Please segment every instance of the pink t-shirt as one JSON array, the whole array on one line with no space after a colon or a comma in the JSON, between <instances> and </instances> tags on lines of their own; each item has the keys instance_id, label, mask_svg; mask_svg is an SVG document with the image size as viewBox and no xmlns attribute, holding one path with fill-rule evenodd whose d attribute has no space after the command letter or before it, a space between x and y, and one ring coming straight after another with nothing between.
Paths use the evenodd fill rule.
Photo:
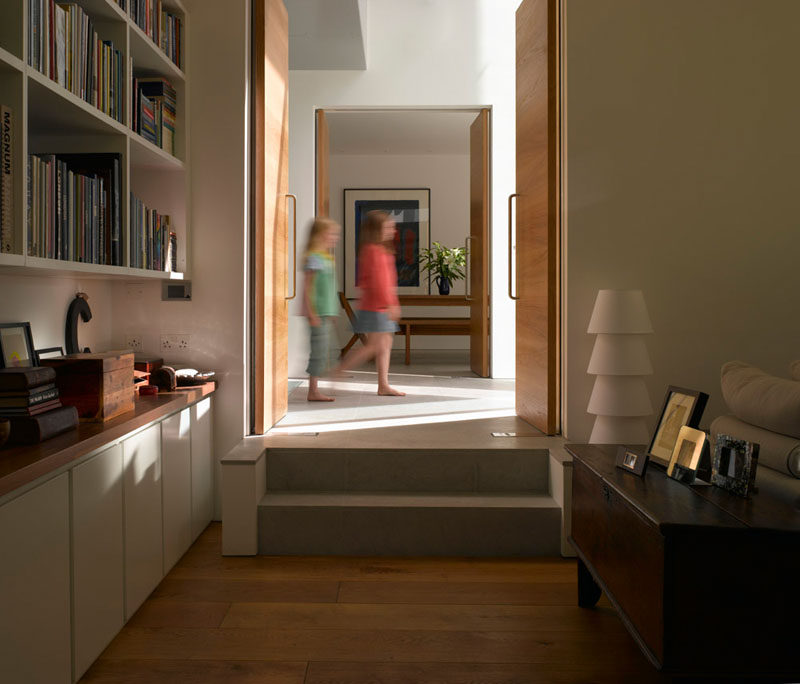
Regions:
<instances>
[{"instance_id":1,"label":"pink t-shirt","mask_svg":"<svg viewBox=\"0 0 800 684\"><path fill-rule=\"evenodd\" d=\"M394 255L390 254L386 249L379 245L370 243L362 247L359 256L359 278L357 284L361 291L361 296L359 308L366 311L384 311L393 306L399 306L396 292L397 286L397 275Z\"/></svg>"}]
</instances>

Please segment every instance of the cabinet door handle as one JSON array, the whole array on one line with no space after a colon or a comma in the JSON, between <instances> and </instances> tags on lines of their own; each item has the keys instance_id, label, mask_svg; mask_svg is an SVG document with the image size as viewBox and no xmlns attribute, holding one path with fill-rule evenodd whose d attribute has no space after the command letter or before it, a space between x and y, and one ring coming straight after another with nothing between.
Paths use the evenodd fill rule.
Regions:
<instances>
[{"instance_id":1,"label":"cabinet door handle","mask_svg":"<svg viewBox=\"0 0 800 684\"><path fill-rule=\"evenodd\" d=\"M466 263L466 273L465 296L467 301L473 301L471 295L471 271L470 266L471 254L470 250L471 242L475 237L470 235L466 237L465 241Z\"/></svg>"},{"instance_id":2,"label":"cabinet door handle","mask_svg":"<svg viewBox=\"0 0 800 684\"><path fill-rule=\"evenodd\" d=\"M611 491L607 484L603 483L603 497L608 505L609 502L610 504L611 498Z\"/></svg>"},{"instance_id":3,"label":"cabinet door handle","mask_svg":"<svg viewBox=\"0 0 800 684\"><path fill-rule=\"evenodd\" d=\"M297 218L296 214L297 208L297 197L293 194L287 194L285 198L292 198L293 208L292 214L293 220L292 255L292 295L284 297L287 301L295 298L297 290ZM287 231L287 249L288 247L288 229Z\"/></svg>"},{"instance_id":4,"label":"cabinet door handle","mask_svg":"<svg viewBox=\"0 0 800 684\"><path fill-rule=\"evenodd\" d=\"M513 263L512 248L513 231L512 220L512 207L514 198L519 197L519 193L512 193L508 199L508 294L510 299L518 301L519 297L514 295L512 289L512 267Z\"/></svg>"}]
</instances>

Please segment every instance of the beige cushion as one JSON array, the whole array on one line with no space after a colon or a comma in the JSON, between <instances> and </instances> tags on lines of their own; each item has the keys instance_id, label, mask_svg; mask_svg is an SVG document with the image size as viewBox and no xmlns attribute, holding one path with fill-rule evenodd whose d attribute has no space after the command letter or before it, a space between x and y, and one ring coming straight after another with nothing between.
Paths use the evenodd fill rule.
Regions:
<instances>
[{"instance_id":1,"label":"beige cushion","mask_svg":"<svg viewBox=\"0 0 800 684\"><path fill-rule=\"evenodd\" d=\"M717 417L712 423L710 429L713 448L717 435L726 434L738 439L756 443L760 445L758 459L759 471L763 465L782 473L800 479L800 440L763 429L742 421L731 415Z\"/></svg>"},{"instance_id":2,"label":"beige cushion","mask_svg":"<svg viewBox=\"0 0 800 684\"><path fill-rule=\"evenodd\" d=\"M773 376L760 369L740 361L733 361L723 365L721 373L721 383L723 397L730 410L737 418L753 425L785 435L800 438L800 382Z\"/></svg>"},{"instance_id":3,"label":"beige cushion","mask_svg":"<svg viewBox=\"0 0 800 684\"><path fill-rule=\"evenodd\" d=\"M795 381L800 381L800 360L797 360L790 363L790 375Z\"/></svg>"}]
</instances>

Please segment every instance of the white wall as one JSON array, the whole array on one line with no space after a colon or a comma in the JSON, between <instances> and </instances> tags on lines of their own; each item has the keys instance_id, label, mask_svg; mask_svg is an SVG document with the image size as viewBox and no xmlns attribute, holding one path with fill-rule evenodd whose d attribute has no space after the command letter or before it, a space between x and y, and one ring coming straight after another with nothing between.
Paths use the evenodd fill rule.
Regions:
<instances>
[{"instance_id":1,"label":"white wall","mask_svg":"<svg viewBox=\"0 0 800 684\"><path fill-rule=\"evenodd\" d=\"M496 377L512 377L514 372L514 309L506 294L507 269L506 198L514 191L515 177L515 54L514 41L516 0L370 0L368 11L367 71L291 71L290 76L290 191L298 195L298 225L303 227L297 243L305 245L305 229L314 212L314 109L347 106L377 107L452 106L465 107L492 106L492 217L493 232L492 257L492 374ZM302 322L296 314L290 322L290 372L302 365L307 350L303 341ZM299 314L299 304L291 312Z\"/></svg>"},{"instance_id":2,"label":"white wall","mask_svg":"<svg viewBox=\"0 0 800 684\"><path fill-rule=\"evenodd\" d=\"M246 271L247 183L246 148L247 108L246 103L249 45L248 0L227 0L223 16L217 4L199 0L186 0L189 13L188 59L190 115L191 203L192 302L162 302L160 282L131 287L122 282L114 285L114 344L124 343L126 333L142 334L145 352L159 355L160 334L190 333L193 349L185 354L165 355L165 361L216 371L219 383L214 412L214 447L217 458L225 455L246 433Z\"/></svg>"},{"instance_id":3,"label":"white wall","mask_svg":"<svg viewBox=\"0 0 800 684\"><path fill-rule=\"evenodd\" d=\"M78 321L78 342L82 349L88 346L94 351L107 351L112 345L112 300L110 283L100 280L7 275L0 275L0 322L30 322L35 349L57 346L65 348L65 324L68 307L78 292L86 292L93 318L88 322Z\"/></svg>"},{"instance_id":4,"label":"white wall","mask_svg":"<svg viewBox=\"0 0 800 684\"><path fill-rule=\"evenodd\" d=\"M469 231L469 155L353 155L337 154L330 157L330 209L332 217L344 225L343 194L344 188L431 188L431 227L430 242L437 241L449 247L463 246ZM412 346L417 349L469 349L468 336L415 336ZM404 316L469 316L468 307L405 307ZM340 279L340 290L343 286L342 242L337 250L337 274ZM346 343L352 333L348 326L342 325L340 329L341 346ZM464 294L465 284L463 280L455 283L451 290L453 294ZM404 347L404 338L395 337L395 348ZM432 283L432 292L436 292L436 285Z\"/></svg>"},{"instance_id":5,"label":"white wall","mask_svg":"<svg viewBox=\"0 0 800 684\"><path fill-rule=\"evenodd\" d=\"M655 372L648 385L657 411L669 383L699 389L712 395L704 423L724 411L718 377L722 362L742 358L785 376L789 360L800 357L800 291L797 280L800 229L797 206L797 180L800 163L800 90L798 86L800 4L794 0L674 0L668 3L639 0L567 0L567 134L568 138L567 315L567 433L570 440L586 440L593 420L585 412L593 381L585 372L594 340L585 332L598 288L642 288L655 330L648 343Z\"/></svg>"}]
</instances>

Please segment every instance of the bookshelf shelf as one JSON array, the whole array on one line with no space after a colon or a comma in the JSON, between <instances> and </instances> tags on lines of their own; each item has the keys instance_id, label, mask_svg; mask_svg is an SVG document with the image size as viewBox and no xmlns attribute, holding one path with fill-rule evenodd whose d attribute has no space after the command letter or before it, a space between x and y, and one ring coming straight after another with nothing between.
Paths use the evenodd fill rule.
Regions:
<instances>
[{"instance_id":1,"label":"bookshelf shelf","mask_svg":"<svg viewBox=\"0 0 800 684\"><path fill-rule=\"evenodd\" d=\"M23 73L25 70L25 65L23 61L19 59L11 53L1 47L0 48L0 73L8 72L19 73Z\"/></svg>"},{"instance_id":2,"label":"bookshelf shelf","mask_svg":"<svg viewBox=\"0 0 800 684\"><path fill-rule=\"evenodd\" d=\"M188 277L190 229L190 170L187 162L189 85L187 76L114 0L78 0L78 4L90 19L99 40L111 41L120 55L122 66L117 93L122 93L123 121L118 121L32 66L31 23L32 8L45 0L0 0L4 6L0 16L0 105L10 108L13 114L13 188L10 205L13 209L12 253L0 253L0 272L32 276L140 280L182 280ZM47 214L38 209L38 224L32 224L27 187L32 155L84 155L101 153L117 155L119 172L113 186L118 193L119 221L110 225L120 226L109 244L109 233L105 234L106 245L121 244L121 266L85 263L29 255L29 241L36 254L53 254L52 248L43 248L47 230L77 231L60 212L53 228L46 228ZM145 139L132 129L133 75L166 78L175 89L177 106L170 127L175 155ZM147 245L154 264L169 240L165 226L177 236L177 267L183 272L167 272L132 267L131 247L134 243L131 193L147 208L171 219L169 223L152 222L155 228L147 230L144 244L141 216L137 215L136 244ZM181 18L181 63L185 65L189 16L180 0L164 0L164 10ZM97 233L104 219L96 213L89 216L92 249L103 260L112 258ZM47 47L36 47L36 59L47 60ZM49 195L39 194L37 207L44 207ZM38 225L31 241L28 225ZM75 173L96 174L95 167Z\"/></svg>"},{"instance_id":3,"label":"bookshelf shelf","mask_svg":"<svg viewBox=\"0 0 800 684\"><path fill-rule=\"evenodd\" d=\"M135 23L130 24L130 54L133 59L135 71L160 74L171 80L174 86L185 81L185 74Z\"/></svg>"},{"instance_id":4,"label":"bookshelf shelf","mask_svg":"<svg viewBox=\"0 0 800 684\"><path fill-rule=\"evenodd\" d=\"M127 131L131 139L130 156L130 162L132 166L144 169L158 169L164 171L185 171L185 166L184 162L150 142L135 132Z\"/></svg>"}]
</instances>

